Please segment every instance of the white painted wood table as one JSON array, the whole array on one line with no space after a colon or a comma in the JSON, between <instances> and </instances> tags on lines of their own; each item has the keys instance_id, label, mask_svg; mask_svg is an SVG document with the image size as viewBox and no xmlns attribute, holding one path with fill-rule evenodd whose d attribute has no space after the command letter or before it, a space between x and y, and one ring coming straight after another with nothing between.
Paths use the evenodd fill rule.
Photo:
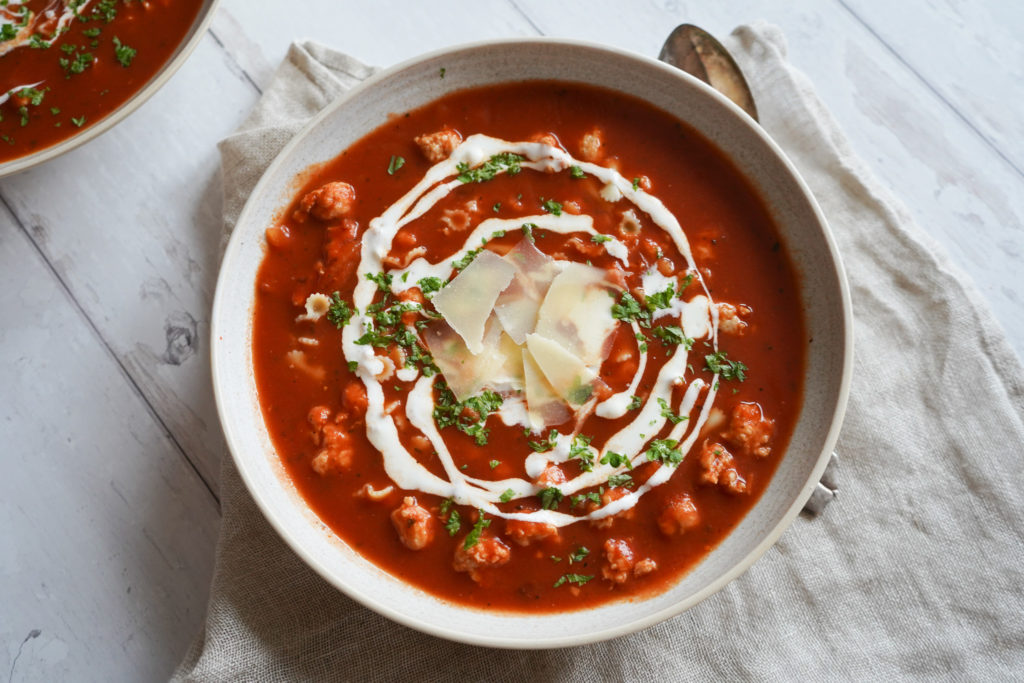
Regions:
<instances>
[{"instance_id":1,"label":"white painted wood table","mask_svg":"<svg viewBox=\"0 0 1024 683\"><path fill-rule=\"evenodd\" d=\"M785 29L792 61L809 75L862 157L907 205L911 214L979 285L1020 354L1024 349L1024 49L1024 5L996 0L792 0L737 0L727 3L677 1L556 3L542 0L497 0L487 3L309 0L302 3L224 0L194 56L161 92L117 128L84 147L39 168L0 181L0 637L0 676L13 680L148 680L166 678L202 624L218 525L218 465L226 452L210 389L208 325L218 263L220 192L216 143L239 124L294 38L311 37L383 66L444 46L484 38L544 35L587 39L654 56L671 27L688 20L723 36L737 24L764 18Z\"/></svg>"}]
</instances>

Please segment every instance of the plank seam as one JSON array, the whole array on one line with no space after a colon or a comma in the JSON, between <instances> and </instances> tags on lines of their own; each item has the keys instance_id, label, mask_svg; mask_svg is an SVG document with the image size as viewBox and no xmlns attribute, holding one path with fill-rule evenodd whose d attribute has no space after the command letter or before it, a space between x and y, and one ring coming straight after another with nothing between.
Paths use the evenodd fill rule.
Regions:
<instances>
[{"instance_id":1,"label":"plank seam","mask_svg":"<svg viewBox=\"0 0 1024 683\"><path fill-rule=\"evenodd\" d=\"M844 0L835 0L844 9L900 63L915 77L941 102L958 118L992 151L1000 158L1019 176L1024 178L1024 170L1002 151L997 144L982 131L950 100L927 78L906 59L888 42L863 18Z\"/></svg>"},{"instance_id":2,"label":"plank seam","mask_svg":"<svg viewBox=\"0 0 1024 683\"><path fill-rule=\"evenodd\" d=\"M33 237L26 224L15 211L4 195L0 192L0 202L56 281L71 304L85 322L127 381L133 391L141 400L150 414L208 491L219 509L220 500L212 485L203 475L201 471L182 446L166 423L156 410L141 387L104 336L99 328L70 288L69 284L52 263L41 246Z\"/></svg>"},{"instance_id":3,"label":"plank seam","mask_svg":"<svg viewBox=\"0 0 1024 683\"><path fill-rule=\"evenodd\" d=\"M259 95L263 94L262 90L248 72L238 61L217 34L211 27L207 31L217 46L222 50L224 54L239 71L247 82L254 88Z\"/></svg>"},{"instance_id":4,"label":"plank seam","mask_svg":"<svg viewBox=\"0 0 1024 683\"><path fill-rule=\"evenodd\" d=\"M518 4L515 0L508 0L509 3L537 33L538 35L545 36L546 34Z\"/></svg>"}]
</instances>

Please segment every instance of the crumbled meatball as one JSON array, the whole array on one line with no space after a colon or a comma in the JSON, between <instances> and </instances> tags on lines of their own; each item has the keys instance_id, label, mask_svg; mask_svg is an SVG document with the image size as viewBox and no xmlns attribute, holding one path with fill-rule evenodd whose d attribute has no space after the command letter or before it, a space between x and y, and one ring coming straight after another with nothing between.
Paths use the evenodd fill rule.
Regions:
<instances>
[{"instance_id":1,"label":"crumbled meatball","mask_svg":"<svg viewBox=\"0 0 1024 683\"><path fill-rule=\"evenodd\" d=\"M460 540L457 544L453 564L454 571L467 572L474 581L478 583L483 579L480 570L502 566L510 560L510 549L499 538L491 536L481 536L476 544L466 550L464 541Z\"/></svg>"},{"instance_id":2,"label":"crumbled meatball","mask_svg":"<svg viewBox=\"0 0 1024 683\"><path fill-rule=\"evenodd\" d=\"M584 135L580 143L580 156L584 161L593 162L600 160L602 153L602 142L603 134L598 128Z\"/></svg>"},{"instance_id":3,"label":"crumbled meatball","mask_svg":"<svg viewBox=\"0 0 1024 683\"><path fill-rule=\"evenodd\" d=\"M739 474L735 468L733 455L721 444L705 440L700 456L699 463L703 470L701 481L705 483L719 485L732 493L745 493L747 489L747 483Z\"/></svg>"},{"instance_id":4,"label":"crumbled meatball","mask_svg":"<svg viewBox=\"0 0 1024 683\"><path fill-rule=\"evenodd\" d=\"M610 528L613 524L616 518L627 519L632 519L635 515L635 508L630 508L615 514L603 518L590 520L590 524L595 528L604 529ZM615 501L620 499L628 494L627 490L621 487L612 487L605 490L601 495L601 503L600 507L604 507ZM597 509L598 506L594 505L592 509Z\"/></svg>"},{"instance_id":5,"label":"crumbled meatball","mask_svg":"<svg viewBox=\"0 0 1024 683\"><path fill-rule=\"evenodd\" d=\"M312 460L312 467L319 475L324 476L346 470L351 466L354 453L351 437L344 427L336 424L326 424L321 428L320 435L321 448Z\"/></svg>"},{"instance_id":6,"label":"crumbled meatball","mask_svg":"<svg viewBox=\"0 0 1024 683\"><path fill-rule=\"evenodd\" d=\"M633 573L635 577L640 577L651 573L657 569L657 564L652 558L644 558L636 563L634 567Z\"/></svg>"},{"instance_id":7,"label":"crumbled meatball","mask_svg":"<svg viewBox=\"0 0 1024 683\"><path fill-rule=\"evenodd\" d=\"M694 502L688 494L678 494L671 497L666 503L658 519L658 527L665 536L680 535L697 526L700 521L700 514Z\"/></svg>"},{"instance_id":8,"label":"crumbled meatball","mask_svg":"<svg viewBox=\"0 0 1024 683\"><path fill-rule=\"evenodd\" d=\"M636 563L634 552L629 542L621 539L607 539L604 545L604 551L606 563L602 568L602 574L603 578L617 584L624 584L630 576Z\"/></svg>"},{"instance_id":9,"label":"crumbled meatball","mask_svg":"<svg viewBox=\"0 0 1024 683\"><path fill-rule=\"evenodd\" d=\"M761 458L767 457L771 452L771 442L774 430L774 420L765 420L761 407L757 404L744 402L736 405L731 414L730 429L724 436L729 442L738 446L746 453Z\"/></svg>"},{"instance_id":10,"label":"crumbled meatball","mask_svg":"<svg viewBox=\"0 0 1024 683\"><path fill-rule=\"evenodd\" d=\"M417 136L414 141L419 147L425 158L432 163L437 163L449 157L456 147L461 143L463 138L458 131L447 127L433 133Z\"/></svg>"},{"instance_id":11,"label":"crumbled meatball","mask_svg":"<svg viewBox=\"0 0 1024 683\"><path fill-rule=\"evenodd\" d=\"M750 315L751 309L743 304L736 306L729 303L718 303L719 331L726 334L741 336L746 332L748 325L740 315Z\"/></svg>"},{"instance_id":12,"label":"crumbled meatball","mask_svg":"<svg viewBox=\"0 0 1024 683\"><path fill-rule=\"evenodd\" d=\"M349 412L350 417L360 417L364 416L368 406L368 399L365 385L359 380L349 381L345 388L342 397L342 404Z\"/></svg>"},{"instance_id":13,"label":"crumbled meatball","mask_svg":"<svg viewBox=\"0 0 1024 683\"><path fill-rule=\"evenodd\" d=\"M401 505L392 512L391 519L402 543L411 550L419 550L424 548L433 540L434 534L433 517L429 511L418 504L416 498L412 496L406 496Z\"/></svg>"},{"instance_id":14,"label":"crumbled meatball","mask_svg":"<svg viewBox=\"0 0 1024 683\"><path fill-rule=\"evenodd\" d=\"M530 137L530 141L545 144L552 147L561 148L560 140L552 133L548 132L546 133L537 133Z\"/></svg>"},{"instance_id":15,"label":"crumbled meatball","mask_svg":"<svg viewBox=\"0 0 1024 683\"><path fill-rule=\"evenodd\" d=\"M353 207L356 197L355 189L348 183L335 181L328 183L306 194L300 202L300 206L293 216L298 222L302 222L310 215L322 221L333 221L350 212Z\"/></svg>"},{"instance_id":16,"label":"crumbled meatball","mask_svg":"<svg viewBox=\"0 0 1024 683\"><path fill-rule=\"evenodd\" d=\"M559 539L559 529L552 524L511 519L506 521L505 526L506 534L512 541L521 546L526 546L536 541L543 541L549 539Z\"/></svg>"},{"instance_id":17,"label":"crumbled meatball","mask_svg":"<svg viewBox=\"0 0 1024 683\"><path fill-rule=\"evenodd\" d=\"M561 468L556 465L550 464L545 469L535 481L536 485L543 488L555 487L567 481L565 474Z\"/></svg>"},{"instance_id":18,"label":"crumbled meatball","mask_svg":"<svg viewBox=\"0 0 1024 683\"><path fill-rule=\"evenodd\" d=\"M572 248L583 256L589 258L598 258L604 254L605 249L601 244L595 243L589 240L585 241L578 237L572 237L565 242L567 246Z\"/></svg>"}]
</instances>

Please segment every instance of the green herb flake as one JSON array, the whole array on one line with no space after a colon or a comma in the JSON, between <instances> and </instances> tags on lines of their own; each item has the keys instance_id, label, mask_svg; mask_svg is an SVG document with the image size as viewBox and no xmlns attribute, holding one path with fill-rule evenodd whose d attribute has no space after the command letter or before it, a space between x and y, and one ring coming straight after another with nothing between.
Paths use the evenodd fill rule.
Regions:
<instances>
[{"instance_id":1,"label":"green herb flake","mask_svg":"<svg viewBox=\"0 0 1024 683\"><path fill-rule=\"evenodd\" d=\"M523 233L525 237L530 243L534 243L535 239L533 231L537 226L531 223L524 223L521 227Z\"/></svg>"},{"instance_id":2,"label":"green herb flake","mask_svg":"<svg viewBox=\"0 0 1024 683\"><path fill-rule=\"evenodd\" d=\"M441 79L444 79L446 74L446 69L445 67L441 67L439 71L439 75Z\"/></svg>"},{"instance_id":3,"label":"green herb flake","mask_svg":"<svg viewBox=\"0 0 1024 683\"><path fill-rule=\"evenodd\" d=\"M348 361L347 364L348 370L353 373L358 372L359 365L357 361Z\"/></svg>"},{"instance_id":4,"label":"green herb flake","mask_svg":"<svg viewBox=\"0 0 1024 683\"><path fill-rule=\"evenodd\" d=\"M395 155L391 155L389 163L387 169L387 173L393 176L400 168L404 166L405 160L403 157Z\"/></svg>"},{"instance_id":5,"label":"green herb flake","mask_svg":"<svg viewBox=\"0 0 1024 683\"><path fill-rule=\"evenodd\" d=\"M576 165L572 165L570 168L570 173L572 178L579 179L586 177L585 173L580 166Z\"/></svg>"},{"instance_id":6,"label":"green herb flake","mask_svg":"<svg viewBox=\"0 0 1024 683\"><path fill-rule=\"evenodd\" d=\"M609 242L613 239L611 236L602 234L596 234L591 236L591 241L595 243L601 244Z\"/></svg>"},{"instance_id":7,"label":"green herb flake","mask_svg":"<svg viewBox=\"0 0 1024 683\"><path fill-rule=\"evenodd\" d=\"M592 438L578 433L572 440L569 453L569 459L576 459L580 460L580 466L582 470L588 472L592 471L595 458L595 454L590 445Z\"/></svg>"},{"instance_id":8,"label":"green herb flake","mask_svg":"<svg viewBox=\"0 0 1024 683\"><path fill-rule=\"evenodd\" d=\"M652 330L653 335L661 341L665 346L676 345L681 345L687 350L693 349L694 339L686 337L681 327L677 326L659 326Z\"/></svg>"},{"instance_id":9,"label":"green herb flake","mask_svg":"<svg viewBox=\"0 0 1024 683\"><path fill-rule=\"evenodd\" d=\"M459 173L458 180L463 183L483 182L491 180L503 170L510 175L517 175L521 170L521 163L525 160L521 155L506 152L494 155L487 161L476 168L472 168L464 162L459 162L455 168Z\"/></svg>"},{"instance_id":10,"label":"green herb flake","mask_svg":"<svg viewBox=\"0 0 1024 683\"><path fill-rule=\"evenodd\" d=\"M461 520L459 510L452 510L445 523L445 528L449 534L449 536L454 536L461 530Z\"/></svg>"},{"instance_id":11,"label":"green herb flake","mask_svg":"<svg viewBox=\"0 0 1024 683\"><path fill-rule=\"evenodd\" d=\"M528 445L534 452L546 452L552 450L557 445L557 441L559 434L557 430L551 429L545 441L528 441Z\"/></svg>"},{"instance_id":12,"label":"green herb flake","mask_svg":"<svg viewBox=\"0 0 1024 683\"><path fill-rule=\"evenodd\" d=\"M561 577L554 583L553 587L557 588L567 583L573 584L578 586L582 586L594 578L594 575L586 575L571 573L570 574L566 574Z\"/></svg>"},{"instance_id":13,"label":"green herb flake","mask_svg":"<svg viewBox=\"0 0 1024 683\"><path fill-rule=\"evenodd\" d=\"M72 117L71 122L77 127L81 128L85 124L86 120L86 116L81 116L77 117Z\"/></svg>"},{"instance_id":14,"label":"green herb flake","mask_svg":"<svg viewBox=\"0 0 1024 683\"><path fill-rule=\"evenodd\" d=\"M562 216L562 204L553 200L543 200L542 205L543 209L548 212L555 216Z\"/></svg>"},{"instance_id":15,"label":"green herb flake","mask_svg":"<svg viewBox=\"0 0 1024 683\"><path fill-rule=\"evenodd\" d=\"M723 351L716 352L705 356L705 369L720 376L723 380L732 380L745 381L748 368L745 364L740 361L732 361L727 358L727 353Z\"/></svg>"},{"instance_id":16,"label":"green herb flake","mask_svg":"<svg viewBox=\"0 0 1024 683\"><path fill-rule=\"evenodd\" d=\"M115 57L122 67L129 67L137 53L137 50L121 43L117 36L114 36L113 41L115 48Z\"/></svg>"},{"instance_id":17,"label":"green herb flake","mask_svg":"<svg viewBox=\"0 0 1024 683\"><path fill-rule=\"evenodd\" d=\"M588 548L584 546L578 546L576 550L569 554L568 558L569 564L581 562L591 553Z\"/></svg>"},{"instance_id":18,"label":"green herb flake","mask_svg":"<svg viewBox=\"0 0 1024 683\"><path fill-rule=\"evenodd\" d=\"M514 499L516 495L515 491L513 489L509 488L502 493L499 498L500 502L506 503Z\"/></svg>"},{"instance_id":19,"label":"green herb flake","mask_svg":"<svg viewBox=\"0 0 1024 683\"><path fill-rule=\"evenodd\" d=\"M609 451L601 458L600 463L616 468L625 466L631 470L633 466L631 461L628 457L613 451Z\"/></svg>"},{"instance_id":20,"label":"green herb flake","mask_svg":"<svg viewBox=\"0 0 1024 683\"><path fill-rule=\"evenodd\" d=\"M538 494L541 502L542 508L548 510L555 509L564 497L563 493L556 487L547 487Z\"/></svg>"},{"instance_id":21,"label":"green herb flake","mask_svg":"<svg viewBox=\"0 0 1024 683\"><path fill-rule=\"evenodd\" d=\"M639 189L640 185L640 178L638 177L634 177L632 181L632 187L633 191L637 191Z\"/></svg>"},{"instance_id":22,"label":"green herb flake","mask_svg":"<svg viewBox=\"0 0 1024 683\"><path fill-rule=\"evenodd\" d=\"M495 214L496 213L500 212L501 206L501 202L497 202L492 206L492 210Z\"/></svg>"},{"instance_id":23,"label":"green herb flake","mask_svg":"<svg viewBox=\"0 0 1024 683\"><path fill-rule=\"evenodd\" d=\"M688 420L688 416L679 415L672 411L671 407L665 399L660 397L656 400L661 408L661 416L667 418L673 425L678 424L683 421Z\"/></svg>"},{"instance_id":24,"label":"green herb flake","mask_svg":"<svg viewBox=\"0 0 1024 683\"><path fill-rule=\"evenodd\" d=\"M647 461L659 462L667 466L674 467L681 463L683 458L683 453L677 448L678 441L671 439L662 439L652 441L646 452Z\"/></svg>"},{"instance_id":25,"label":"green herb flake","mask_svg":"<svg viewBox=\"0 0 1024 683\"><path fill-rule=\"evenodd\" d=\"M423 294L425 295L437 292L444 287L445 283L441 278L435 277L427 277L420 279L417 283Z\"/></svg>"},{"instance_id":26,"label":"green herb flake","mask_svg":"<svg viewBox=\"0 0 1024 683\"><path fill-rule=\"evenodd\" d=\"M336 291L331 294L331 303L326 315L329 322L333 324L339 329L348 324L355 311L349 304L340 297L340 293Z\"/></svg>"},{"instance_id":27,"label":"green herb flake","mask_svg":"<svg viewBox=\"0 0 1024 683\"><path fill-rule=\"evenodd\" d=\"M457 261L452 261L452 269L461 271L470 265L470 264L483 249L482 247L468 251L462 258Z\"/></svg>"},{"instance_id":28,"label":"green herb flake","mask_svg":"<svg viewBox=\"0 0 1024 683\"><path fill-rule=\"evenodd\" d=\"M610 487L632 487L634 483L631 475L624 473L622 474L614 474L608 477L608 483Z\"/></svg>"},{"instance_id":29,"label":"green herb flake","mask_svg":"<svg viewBox=\"0 0 1024 683\"><path fill-rule=\"evenodd\" d=\"M640 324L645 326L649 325L650 313L640 305L630 292L626 291L622 293L618 302L613 304L611 308L611 313L613 318L629 322L636 321Z\"/></svg>"},{"instance_id":30,"label":"green herb flake","mask_svg":"<svg viewBox=\"0 0 1024 683\"><path fill-rule=\"evenodd\" d=\"M491 525L491 520L485 518L483 510L478 510L478 518L472 529L467 535L463 544L464 550L468 550L476 545L479 541L480 536L483 530Z\"/></svg>"},{"instance_id":31,"label":"green herb flake","mask_svg":"<svg viewBox=\"0 0 1024 683\"><path fill-rule=\"evenodd\" d=\"M652 312L661 309L666 309L671 307L672 300L675 295L673 284L669 284L666 289L653 295L645 297L648 310Z\"/></svg>"},{"instance_id":32,"label":"green herb flake","mask_svg":"<svg viewBox=\"0 0 1024 683\"><path fill-rule=\"evenodd\" d=\"M489 462L489 466L492 470L496 468L501 464L501 460L490 460Z\"/></svg>"},{"instance_id":33,"label":"green herb flake","mask_svg":"<svg viewBox=\"0 0 1024 683\"><path fill-rule=\"evenodd\" d=\"M634 394L631 398L630 403L627 409L631 411L639 409L642 405L643 401L641 397Z\"/></svg>"}]
</instances>

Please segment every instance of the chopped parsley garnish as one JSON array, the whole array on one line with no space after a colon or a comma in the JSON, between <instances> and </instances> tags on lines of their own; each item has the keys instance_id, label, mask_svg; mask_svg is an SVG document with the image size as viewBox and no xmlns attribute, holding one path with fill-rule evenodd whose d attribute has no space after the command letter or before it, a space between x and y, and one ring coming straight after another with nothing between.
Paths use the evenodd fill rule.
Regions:
<instances>
[{"instance_id":1,"label":"chopped parsley garnish","mask_svg":"<svg viewBox=\"0 0 1024 683\"><path fill-rule=\"evenodd\" d=\"M459 510L452 510L445 523L445 528L448 532L450 536L454 536L461 530L461 520Z\"/></svg>"},{"instance_id":2,"label":"chopped parsley garnish","mask_svg":"<svg viewBox=\"0 0 1024 683\"><path fill-rule=\"evenodd\" d=\"M570 504L572 508L585 502L591 502L597 505L601 505L601 493L603 493L603 487L598 491L591 491L586 493L574 495L570 497Z\"/></svg>"},{"instance_id":3,"label":"chopped parsley garnish","mask_svg":"<svg viewBox=\"0 0 1024 683\"><path fill-rule=\"evenodd\" d=\"M86 116L81 116L77 117L71 117L71 121L75 126L79 128L83 126L86 120Z\"/></svg>"},{"instance_id":4,"label":"chopped parsley garnish","mask_svg":"<svg viewBox=\"0 0 1024 683\"><path fill-rule=\"evenodd\" d=\"M514 490L510 488L504 491L499 498L502 503L506 503L512 500L516 495Z\"/></svg>"},{"instance_id":5,"label":"chopped parsley garnish","mask_svg":"<svg viewBox=\"0 0 1024 683\"><path fill-rule=\"evenodd\" d=\"M441 67L439 71L439 75L441 79L445 78L446 71L446 67Z\"/></svg>"},{"instance_id":6,"label":"chopped parsley garnish","mask_svg":"<svg viewBox=\"0 0 1024 683\"><path fill-rule=\"evenodd\" d=\"M653 295L646 296L646 303L648 310L653 311L669 308L674 297L675 293L673 285L670 283L666 289Z\"/></svg>"},{"instance_id":7,"label":"chopped parsley garnish","mask_svg":"<svg viewBox=\"0 0 1024 683\"><path fill-rule=\"evenodd\" d=\"M624 466L630 469L633 467L630 459L623 455L609 450L601 459L599 463L608 465L616 468Z\"/></svg>"},{"instance_id":8,"label":"chopped parsley garnish","mask_svg":"<svg viewBox=\"0 0 1024 683\"><path fill-rule=\"evenodd\" d=\"M457 261L453 261L451 265L454 270L463 270L470 264L483 249L483 246L476 249L468 251L462 258Z\"/></svg>"},{"instance_id":9,"label":"chopped parsley garnish","mask_svg":"<svg viewBox=\"0 0 1024 683\"><path fill-rule=\"evenodd\" d=\"M437 390L437 398L433 412L433 417L439 428L453 426L474 439L477 445L487 445L489 430L484 426L489 415L500 408L503 401L497 393L487 390L460 403L442 379L434 385Z\"/></svg>"},{"instance_id":10,"label":"chopped parsley garnish","mask_svg":"<svg viewBox=\"0 0 1024 683\"><path fill-rule=\"evenodd\" d=\"M18 90L16 94L18 97L28 99L30 104L34 106L39 106L43 100L46 93L47 89L40 90L35 88L23 88Z\"/></svg>"},{"instance_id":11,"label":"chopped parsley garnish","mask_svg":"<svg viewBox=\"0 0 1024 683\"><path fill-rule=\"evenodd\" d=\"M459 173L458 180L463 183L484 182L493 179L500 171L504 170L510 175L517 175L521 170L521 163L524 159L521 155L506 152L494 155L488 160L478 167L471 168L464 162L459 162L456 167Z\"/></svg>"},{"instance_id":12,"label":"chopped parsley garnish","mask_svg":"<svg viewBox=\"0 0 1024 683\"><path fill-rule=\"evenodd\" d=\"M552 450L557 444L559 432L553 429L549 431L546 440L536 442L532 441L528 441L528 445L534 452L546 452Z\"/></svg>"},{"instance_id":13,"label":"chopped parsley garnish","mask_svg":"<svg viewBox=\"0 0 1024 683\"><path fill-rule=\"evenodd\" d=\"M680 294L692 283L696 276L692 273L688 273L683 279L679 286L678 290Z\"/></svg>"},{"instance_id":14,"label":"chopped parsley garnish","mask_svg":"<svg viewBox=\"0 0 1024 683\"><path fill-rule=\"evenodd\" d=\"M543 509L550 510L556 508L561 501L563 500L564 496L560 489L556 487L548 487L540 491L539 496L541 503Z\"/></svg>"},{"instance_id":15,"label":"chopped parsley garnish","mask_svg":"<svg viewBox=\"0 0 1024 683\"><path fill-rule=\"evenodd\" d=\"M524 223L521 227L525 237L530 243L534 243L535 239L533 233L533 229L537 227L535 224L529 223Z\"/></svg>"},{"instance_id":16,"label":"chopped parsley garnish","mask_svg":"<svg viewBox=\"0 0 1024 683\"><path fill-rule=\"evenodd\" d=\"M642 397L635 395L633 395L627 409L631 411L638 410L641 406L643 402Z\"/></svg>"},{"instance_id":17,"label":"chopped parsley garnish","mask_svg":"<svg viewBox=\"0 0 1024 683\"><path fill-rule=\"evenodd\" d=\"M391 286L393 278L390 274L381 272L379 273L366 273L365 278L375 283L380 291L387 293L391 292Z\"/></svg>"},{"instance_id":18,"label":"chopped parsley garnish","mask_svg":"<svg viewBox=\"0 0 1024 683\"><path fill-rule=\"evenodd\" d=\"M29 47L35 49L47 49L52 45L48 41L38 34L32 34L29 39Z\"/></svg>"},{"instance_id":19,"label":"chopped parsley garnish","mask_svg":"<svg viewBox=\"0 0 1024 683\"><path fill-rule=\"evenodd\" d=\"M92 38L98 37L101 33L101 29L98 27L93 27L91 28L85 29L81 32L84 36Z\"/></svg>"},{"instance_id":20,"label":"chopped parsley garnish","mask_svg":"<svg viewBox=\"0 0 1024 683\"><path fill-rule=\"evenodd\" d=\"M705 369L715 374L719 374L722 379L731 380L745 381L746 376L747 366L740 361L732 361L727 358L727 353L723 351L719 351L705 356Z\"/></svg>"},{"instance_id":21,"label":"chopped parsley garnish","mask_svg":"<svg viewBox=\"0 0 1024 683\"><path fill-rule=\"evenodd\" d=\"M659 397L657 400L661 408L661 416L666 418L673 424L677 424L683 421L688 420L688 416L684 416L674 413L666 400Z\"/></svg>"},{"instance_id":22,"label":"chopped parsley garnish","mask_svg":"<svg viewBox=\"0 0 1024 683\"><path fill-rule=\"evenodd\" d=\"M584 178L586 175L580 166L576 165L570 166L570 171L571 177L578 179Z\"/></svg>"},{"instance_id":23,"label":"chopped parsley garnish","mask_svg":"<svg viewBox=\"0 0 1024 683\"><path fill-rule=\"evenodd\" d=\"M87 68L92 65L94 59L92 54L85 52L77 52L75 46L68 44L64 44L61 49L67 54L74 54L74 58L60 58L59 63L68 78L74 74L80 74ZM70 50L64 49L69 47Z\"/></svg>"},{"instance_id":24,"label":"chopped parsley garnish","mask_svg":"<svg viewBox=\"0 0 1024 683\"><path fill-rule=\"evenodd\" d=\"M438 291L445 286L445 282L440 278L431 276L431 277L422 278L417 283L424 295L430 294Z\"/></svg>"},{"instance_id":25,"label":"chopped parsley garnish","mask_svg":"<svg viewBox=\"0 0 1024 683\"><path fill-rule=\"evenodd\" d=\"M589 549L584 546L579 546L576 550L569 554L568 559L569 563L571 564L575 562L582 562L590 553Z\"/></svg>"},{"instance_id":26,"label":"chopped parsley garnish","mask_svg":"<svg viewBox=\"0 0 1024 683\"><path fill-rule=\"evenodd\" d=\"M443 515L448 513L454 503L453 498L444 498L439 505L440 513Z\"/></svg>"},{"instance_id":27,"label":"chopped parsley garnish","mask_svg":"<svg viewBox=\"0 0 1024 683\"><path fill-rule=\"evenodd\" d=\"M495 214L499 212L501 208L501 202L497 202L492 206L492 210Z\"/></svg>"},{"instance_id":28,"label":"chopped parsley garnish","mask_svg":"<svg viewBox=\"0 0 1024 683\"><path fill-rule=\"evenodd\" d=\"M634 485L634 483L631 475L625 473L621 474L614 474L608 477L608 482L609 486L616 487L630 487Z\"/></svg>"},{"instance_id":29,"label":"chopped parsley garnish","mask_svg":"<svg viewBox=\"0 0 1024 683\"><path fill-rule=\"evenodd\" d=\"M562 216L562 204L559 203L553 200L545 200L542 204L543 209L548 212L556 216Z\"/></svg>"},{"instance_id":30,"label":"chopped parsley garnish","mask_svg":"<svg viewBox=\"0 0 1024 683\"><path fill-rule=\"evenodd\" d=\"M0 41L10 41L17 37L18 33L13 24L3 23L5 24L0 25Z\"/></svg>"},{"instance_id":31,"label":"chopped parsley garnish","mask_svg":"<svg viewBox=\"0 0 1024 683\"><path fill-rule=\"evenodd\" d=\"M490 460L489 462L489 466L492 470L499 466L502 462L499 460Z\"/></svg>"},{"instance_id":32,"label":"chopped parsley garnish","mask_svg":"<svg viewBox=\"0 0 1024 683\"><path fill-rule=\"evenodd\" d=\"M602 234L596 234L591 236L591 241L600 244L609 242L613 239L611 236Z\"/></svg>"},{"instance_id":33,"label":"chopped parsley garnish","mask_svg":"<svg viewBox=\"0 0 1024 683\"><path fill-rule=\"evenodd\" d=\"M594 578L594 575L586 575L571 573L562 576L554 583L553 587L557 588L567 583L570 583L578 586L582 586Z\"/></svg>"},{"instance_id":34,"label":"chopped parsley garnish","mask_svg":"<svg viewBox=\"0 0 1024 683\"><path fill-rule=\"evenodd\" d=\"M573 437L569 453L569 459L576 459L580 460L580 466L583 471L592 471L595 458L595 454L590 445L592 437L579 434Z\"/></svg>"},{"instance_id":35,"label":"chopped parsley garnish","mask_svg":"<svg viewBox=\"0 0 1024 683\"><path fill-rule=\"evenodd\" d=\"M331 295L331 303L326 315L329 322L333 324L339 329L345 326L350 320L355 311L349 304L340 297L340 293L336 291Z\"/></svg>"},{"instance_id":36,"label":"chopped parsley garnish","mask_svg":"<svg viewBox=\"0 0 1024 683\"><path fill-rule=\"evenodd\" d=\"M650 317L650 313L640 305L630 292L626 291L622 293L618 302L613 304L611 308L611 313L613 318L628 322L635 321L645 326L649 324Z\"/></svg>"},{"instance_id":37,"label":"chopped parsley garnish","mask_svg":"<svg viewBox=\"0 0 1024 683\"><path fill-rule=\"evenodd\" d=\"M647 461L659 462L667 466L675 467L682 462L683 456L682 452L677 448L678 441L671 439L662 439L652 441L646 452Z\"/></svg>"},{"instance_id":38,"label":"chopped parsley garnish","mask_svg":"<svg viewBox=\"0 0 1024 683\"><path fill-rule=\"evenodd\" d=\"M634 177L632 181L632 189L635 191L639 189L640 185L640 178L638 177Z\"/></svg>"},{"instance_id":39,"label":"chopped parsley garnish","mask_svg":"<svg viewBox=\"0 0 1024 683\"><path fill-rule=\"evenodd\" d=\"M137 53L137 50L121 43L121 41L116 36L112 39L115 47L115 57L122 67L128 68Z\"/></svg>"},{"instance_id":40,"label":"chopped parsley garnish","mask_svg":"<svg viewBox=\"0 0 1024 683\"><path fill-rule=\"evenodd\" d=\"M405 164L405 160L402 156L392 155L389 162L387 169L387 173L390 175L394 175L396 171L400 169Z\"/></svg>"},{"instance_id":41,"label":"chopped parsley garnish","mask_svg":"<svg viewBox=\"0 0 1024 683\"><path fill-rule=\"evenodd\" d=\"M354 373L357 372L359 365L357 361L348 361L347 364L349 371Z\"/></svg>"},{"instance_id":42,"label":"chopped parsley garnish","mask_svg":"<svg viewBox=\"0 0 1024 683\"><path fill-rule=\"evenodd\" d=\"M693 346L694 340L685 336L681 327L677 326L659 326L652 330L653 335L659 339L664 345L683 345L686 350L690 350Z\"/></svg>"},{"instance_id":43,"label":"chopped parsley garnish","mask_svg":"<svg viewBox=\"0 0 1024 683\"><path fill-rule=\"evenodd\" d=\"M91 14L91 18L95 20L102 20L107 23L111 23L116 18L117 12L116 0L101 0ZM85 20L81 16L78 19Z\"/></svg>"},{"instance_id":44,"label":"chopped parsley garnish","mask_svg":"<svg viewBox=\"0 0 1024 683\"><path fill-rule=\"evenodd\" d=\"M485 519L483 510L478 510L478 518L472 529L466 536L463 546L464 550L468 550L477 544L483 530L491 525L491 519Z\"/></svg>"}]
</instances>

